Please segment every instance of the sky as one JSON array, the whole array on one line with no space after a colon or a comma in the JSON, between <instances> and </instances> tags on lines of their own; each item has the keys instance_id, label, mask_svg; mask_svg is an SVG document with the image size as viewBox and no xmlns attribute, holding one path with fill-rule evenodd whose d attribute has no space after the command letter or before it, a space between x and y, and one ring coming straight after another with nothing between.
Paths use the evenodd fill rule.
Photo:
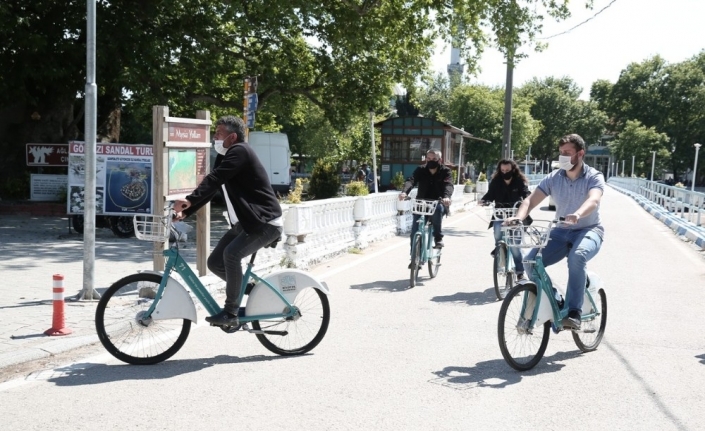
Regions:
<instances>
[{"instance_id":1,"label":"sky","mask_svg":"<svg viewBox=\"0 0 705 431\"><path fill-rule=\"evenodd\" d=\"M515 88L534 78L570 76L583 90L580 98L588 100L591 84L600 78L615 83L622 71L629 63L639 63L658 54L669 63L677 63L693 57L705 48L705 0L617 0L598 15L593 16L613 0L594 0L593 10L585 10L583 0L572 0L570 6L572 17L557 23L550 17L544 20L544 28L541 37L547 37L569 30L589 18L594 18L565 34L545 40L549 45L542 53L528 52L529 56L517 64L514 71L513 81ZM503 56L497 50L487 48L478 64L482 71L475 77L470 76L470 82L504 87L506 80L506 67ZM439 41L432 59L433 70L445 74L450 60L450 47Z\"/></svg>"}]
</instances>

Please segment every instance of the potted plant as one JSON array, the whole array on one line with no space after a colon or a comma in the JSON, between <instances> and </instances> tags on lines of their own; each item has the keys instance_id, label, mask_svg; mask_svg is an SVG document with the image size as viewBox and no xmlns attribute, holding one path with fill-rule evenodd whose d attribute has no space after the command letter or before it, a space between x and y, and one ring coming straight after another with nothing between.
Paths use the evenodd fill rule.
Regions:
<instances>
[{"instance_id":1,"label":"potted plant","mask_svg":"<svg viewBox=\"0 0 705 431\"><path fill-rule=\"evenodd\" d=\"M481 172L478 176L477 180L476 191L478 193L486 193L488 189L488 183L487 178L485 173Z\"/></svg>"},{"instance_id":2,"label":"potted plant","mask_svg":"<svg viewBox=\"0 0 705 431\"><path fill-rule=\"evenodd\" d=\"M395 190L402 190L405 180L403 175L401 171L398 171L391 180L391 185L393 186Z\"/></svg>"},{"instance_id":3,"label":"potted plant","mask_svg":"<svg viewBox=\"0 0 705 431\"><path fill-rule=\"evenodd\" d=\"M474 190L474 185L472 181L473 180L467 179L464 184L464 193L472 193Z\"/></svg>"}]
</instances>

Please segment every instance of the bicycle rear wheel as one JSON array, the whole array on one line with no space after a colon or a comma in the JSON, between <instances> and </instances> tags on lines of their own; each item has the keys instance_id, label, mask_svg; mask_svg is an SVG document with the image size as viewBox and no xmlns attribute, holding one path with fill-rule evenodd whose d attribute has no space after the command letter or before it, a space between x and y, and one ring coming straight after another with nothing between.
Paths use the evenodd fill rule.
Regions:
<instances>
[{"instance_id":1,"label":"bicycle rear wheel","mask_svg":"<svg viewBox=\"0 0 705 431\"><path fill-rule=\"evenodd\" d=\"M300 312L292 318L284 318L268 320L252 321L254 330L264 331L256 336L263 346L272 352L284 356L288 356L304 354L318 345L323 338L328 328L330 317L329 301L326 294L315 288L309 287L298 293L293 304Z\"/></svg>"},{"instance_id":2,"label":"bicycle rear wheel","mask_svg":"<svg viewBox=\"0 0 705 431\"><path fill-rule=\"evenodd\" d=\"M513 368L519 371L524 371L533 368L544 355L549 340L550 330L550 321L546 321L543 325L532 328L527 328L536 304L537 295L536 286L530 285L517 285L508 293L501 306L498 322L498 338L501 352L506 362Z\"/></svg>"},{"instance_id":3,"label":"bicycle rear wheel","mask_svg":"<svg viewBox=\"0 0 705 431\"><path fill-rule=\"evenodd\" d=\"M422 242L420 234L416 234L413 242L411 254L410 279L410 287L415 287L417 281L419 269L421 264L421 252Z\"/></svg>"},{"instance_id":4,"label":"bicycle rear wheel","mask_svg":"<svg viewBox=\"0 0 705 431\"><path fill-rule=\"evenodd\" d=\"M572 336L578 348L584 352L589 352L595 350L600 343L605 331L607 315L607 304L605 290L600 289L593 298L596 308L592 308L589 314L599 312L599 314L581 322L581 329L578 331L572 331Z\"/></svg>"},{"instance_id":5,"label":"bicycle rear wheel","mask_svg":"<svg viewBox=\"0 0 705 431\"><path fill-rule=\"evenodd\" d=\"M505 243L501 243L496 246L494 257L493 273L495 292L498 300L503 300L514 285L515 283L515 279L514 262L507 246Z\"/></svg>"},{"instance_id":6,"label":"bicycle rear wheel","mask_svg":"<svg viewBox=\"0 0 705 431\"><path fill-rule=\"evenodd\" d=\"M191 320L185 319L160 320L144 319L143 315L150 308L161 281L161 276L156 274L142 273L128 276L114 283L102 296L97 305L95 319L96 330L99 340L109 353L123 362L138 365L154 364L170 358L183 346L190 331Z\"/></svg>"}]
</instances>

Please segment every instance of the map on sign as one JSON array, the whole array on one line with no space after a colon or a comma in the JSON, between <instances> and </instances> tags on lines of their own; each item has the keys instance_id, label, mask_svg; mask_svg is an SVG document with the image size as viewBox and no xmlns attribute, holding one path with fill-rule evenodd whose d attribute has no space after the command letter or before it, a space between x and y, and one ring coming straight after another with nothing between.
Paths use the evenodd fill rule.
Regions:
<instances>
[{"instance_id":1,"label":"map on sign","mask_svg":"<svg viewBox=\"0 0 705 431\"><path fill-rule=\"evenodd\" d=\"M197 173L197 157L195 149L169 149L169 156L168 177L169 181L168 188L168 195L174 194L189 193L195 189L198 184Z\"/></svg>"}]
</instances>

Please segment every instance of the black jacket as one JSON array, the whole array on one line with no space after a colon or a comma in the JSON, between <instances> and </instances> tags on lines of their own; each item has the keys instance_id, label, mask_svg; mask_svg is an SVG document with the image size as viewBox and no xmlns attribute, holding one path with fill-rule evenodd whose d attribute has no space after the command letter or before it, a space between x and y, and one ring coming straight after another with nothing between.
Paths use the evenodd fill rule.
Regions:
<instances>
[{"instance_id":1,"label":"black jacket","mask_svg":"<svg viewBox=\"0 0 705 431\"><path fill-rule=\"evenodd\" d=\"M219 154L215 161L214 168L203 180L197 188L185 198L193 205L183 212L186 216L191 215L211 200L224 183L230 201L244 231L250 233L256 231L258 227L281 216L282 210L269 181L267 173L254 151L249 144L243 142L231 145L224 156Z\"/></svg>"},{"instance_id":2,"label":"black jacket","mask_svg":"<svg viewBox=\"0 0 705 431\"><path fill-rule=\"evenodd\" d=\"M404 184L402 191L407 195L414 186L418 186L417 199L434 200L445 198L451 198L454 190L451 171L446 165L440 165L435 174L431 174L430 170L425 165L417 168Z\"/></svg>"},{"instance_id":3,"label":"black jacket","mask_svg":"<svg viewBox=\"0 0 705 431\"><path fill-rule=\"evenodd\" d=\"M519 177L514 177L508 185L501 176L494 176L489 184L488 191L480 200L487 202L494 202L496 208L511 208L518 202L523 200L530 195L528 185ZM525 224L530 224L531 220L528 215ZM492 222L490 222L490 227L492 226Z\"/></svg>"}]
</instances>

